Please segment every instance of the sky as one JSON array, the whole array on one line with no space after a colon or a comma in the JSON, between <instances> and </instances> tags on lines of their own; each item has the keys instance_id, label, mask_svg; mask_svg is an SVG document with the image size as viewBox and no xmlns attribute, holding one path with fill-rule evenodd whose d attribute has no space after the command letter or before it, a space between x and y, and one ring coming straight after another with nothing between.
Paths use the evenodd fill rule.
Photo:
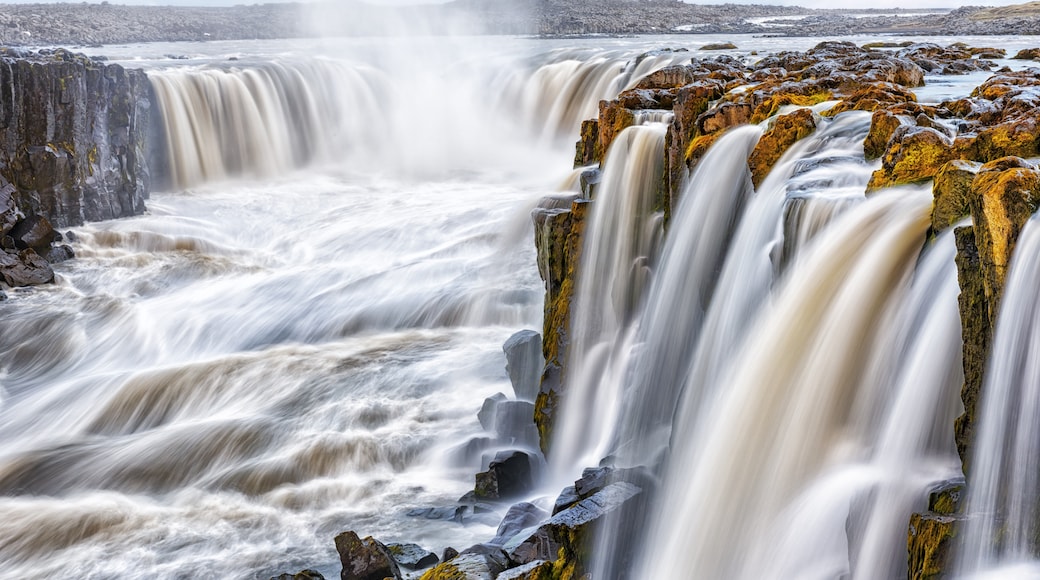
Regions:
<instances>
[{"instance_id":1,"label":"sky","mask_svg":"<svg viewBox=\"0 0 1040 580\"><path fill-rule=\"evenodd\" d=\"M1024 3L1025 0L933 0L856 0L841 2L839 6L832 0L708 0L691 2L697 4L718 4L727 3L750 4L794 5L812 8L893 8L897 7L908 8L953 8L961 5L990 6L1000 6ZM201 6L226 6L257 3L240 0L109 0L114 4ZM430 0L365 0L374 4L412 4L432 1ZM0 4L7 3L52 3L62 0L0 0ZM95 4L101 0L89 0ZM286 0L267 0L273 2ZM435 2L444 0L431 0Z\"/></svg>"}]
</instances>

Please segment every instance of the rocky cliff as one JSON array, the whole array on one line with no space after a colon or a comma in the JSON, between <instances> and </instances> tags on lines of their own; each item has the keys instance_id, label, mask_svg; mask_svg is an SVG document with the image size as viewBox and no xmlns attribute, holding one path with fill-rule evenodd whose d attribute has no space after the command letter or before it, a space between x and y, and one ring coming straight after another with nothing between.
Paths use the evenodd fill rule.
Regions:
<instances>
[{"instance_id":1,"label":"rocky cliff","mask_svg":"<svg viewBox=\"0 0 1040 580\"><path fill-rule=\"evenodd\" d=\"M0 271L8 285L15 286L49 282L54 276L47 264L72 256L67 247L52 253L52 243L61 239L53 229L142 213L149 188L149 174L145 158L151 126L150 86L143 72L100 63L62 49L29 53L7 50L0 55L0 215L0 232L4 254L0 259Z\"/></svg>"}]
</instances>

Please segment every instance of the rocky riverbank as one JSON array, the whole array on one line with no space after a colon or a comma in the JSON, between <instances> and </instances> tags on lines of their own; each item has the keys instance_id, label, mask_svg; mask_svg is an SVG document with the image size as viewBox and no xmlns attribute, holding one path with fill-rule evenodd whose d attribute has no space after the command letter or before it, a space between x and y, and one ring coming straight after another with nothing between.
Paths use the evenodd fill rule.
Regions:
<instances>
[{"instance_id":1,"label":"rocky riverbank","mask_svg":"<svg viewBox=\"0 0 1040 580\"><path fill-rule=\"evenodd\" d=\"M965 7L949 12L932 13L908 10L829 10L784 6L719 4L706 5L667 0L638 2L629 0L525 0L518 2L503 0L456 0L449 3L402 8L361 2L303 4L297 3L256 4L227 7L133 6L104 3L0 4L0 45L89 45L160 41L192 41L310 37L318 35L356 35L420 33L519 34L549 36L680 33L709 34L738 33L802 36L886 33L953 35L1040 34L1040 15L1034 4L1000 8Z\"/></svg>"},{"instance_id":2,"label":"rocky riverbank","mask_svg":"<svg viewBox=\"0 0 1040 580\"><path fill-rule=\"evenodd\" d=\"M0 58L0 171L0 276L11 287L48 283L54 279L50 265L72 257L72 252L55 228L143 213L150 181L146 157L151 125L150 86L143 72L94 61L62 49L30 53L7 49Z\"/></svg>"},{"instance_id":3,"label":"rocky riverbank","mask_svg":"<svg viewBox=\"0 0 1040 580\"><path fill-rule=\"evenodd\" d=\"M867 159L882 159L865 193L884 187L931 182L934 196L931 230L935 235L972 216L975 226L956 226L965 381L962 396L965 411L956 424L956 440L968 473L976 418L975 410L1008 264L1019 233L1040 199L1040 168L1025 160L1040 155L1035 123L1040 107L1034 96L1040 84L1034 72L997 71L967 98L935 104L919 104L910 89L923 85L925 71L941 70L949 74L996 69L985 57L1003 56L998 49L914 44L889 53L838 42L827 42L804 53L786 52L768 56L751 66L726 57L694 58L691 64L666 68L645 78L637 87L601 104L599 116L584 123L575 165L601 164L612 139L646 110L671 111L659 205L665 213L676 203L682 184L708 147L729 127L771 119L768 129L748 158L748 168L757 184L787 148L813 132L821 118L852 110L872 112L870 133L863 144ZM537 580L580 577L588 571L591 556L588 538L610 513L628 513L631 522L655 488L647 470L619 470L601 466L587 468L582 478L563 491L550 511L526 502L509 506L495 539L460 551L448 550L439 563L422 574L423 580L496 578ZM549 453L557 399L566 395L565 373L572 295L588 207L595 202L596 168L583 177L584 192L572 200L548 199L534 212L539 270L547 287L541 357L525 354L526 368L534 358L545 359L534 413L543 449ZM910 578L943 578L949 571L948 552L965 518L962 502L963 479L940 484L926 499L929 510L912 515L908 523L907 559ZM474 492L461 499L453 515L501 510L528 485L530 471L542 460L535 452L525 449L495 459L488 471L476 476ZM344 564L343 579L419 576L394 555L396 548L349 533L336 539ZM362 572L356 563L378 561L376 572ZM535 338L527 332L523 348L534 349ZM515 353L519 339L505 349ZM751 90L730 91L747 84Z\"/></svg>"}]
</instances>

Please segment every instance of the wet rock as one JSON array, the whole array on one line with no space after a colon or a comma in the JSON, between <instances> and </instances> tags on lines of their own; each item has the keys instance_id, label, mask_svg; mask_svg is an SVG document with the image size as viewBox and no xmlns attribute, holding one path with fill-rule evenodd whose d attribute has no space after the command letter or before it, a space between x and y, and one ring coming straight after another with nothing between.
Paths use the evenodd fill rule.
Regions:
<instances>
[{"instance_id":1,"label":"wet rock","mask_svg":"<svg viewBox=\"0 0 1040 580\"><path fill-rule=\"evenodd\" d=\"M495 407L495 432L501 444L510 445L537 446L538 440L538 432L534 422L535 404L525 401L502 401Z\"/></svg>"},{"instance_id":2,"label":"wet rock","mask_svg":"<svg viewBox=\"0 0 1040 580\"><path fill-rule=\"evenodd\" d=\"M602 171L597 167L582 172L579 177L579 184L582 197L586 199L591 199L595 197L596 186L602 181Z\"/></svg>"},{"instance_id":3,"label":"wet rock","mask_svg":"<svg viewBox=\"0 0 1040 580\"><path fill-rule=\"evenodd\" d=\"M14 197L15 191L14 186L0 179L0 237L8 236L17 223L22 217L22 212L17 208Z\"/></svg>"},{"instance_id":4,"label":"wet rock","mask_svg":"<svg viewBox=\"0 0 1040 580\"><path fill-rule=\"evenodd\" d=\"M696 82L699 78L698 69L692 66L680 65L675 65L662 68L648 75L639 81L634 88L637 89L673 89L685 86Z\"/></svg>"},{"instance_id":5,"label":"wet rock","mask_svg":"<svg viewBox=\"0 0 1040 580\"><path fill-rule=\"evenodd\" d=\"M598 141L597 150L602 157L606 156L610 146L618 134L628 127L635 125L635 115L633 111L622 106L616 101L601 101L599 105L598 126Z\"/></svg>"},{"instance_id":6,"label":"wet rock","mask_svg":"<svg viewBox=\"0 0 1040 580\"><path fill-rule=\"evenodd\" d=\"M1027 162L1017 157L1007 157L983 165L973 181L970 200L971 212L975 226L974 230L983 276L991 321L995 321L1003 291L1008 266L1021 229L1040 204L1040 172Z\"/></svg>"},{"instance_id":7,"label":"wet rock","mask_svg":"<svg viewBox=\"0 0 1040 580\"><path fill-rule=\"evenodd\" d=\"M18 222L10 231L10 235L14 240L16 248L21 250L32 248L43 254L57 238L57 234L46 217L33 215Z\"/></svg>"},{"instance_id":8,"label":"wet rock","mask_svg":"<svg viewBox=\"0 0 1040 580\"><path fill-rule=\"evenodd\" d=\"M760 185L775 164L794 143L812 134L816 128L815 116L810 109L800 109L790 114L781 116L777 118L770 129L763 134L748 160L753 182L756 188Z\"/></svg>"},{"instance_id":9,"label":"wet rock","mask_svg":"<svg viewBox=\"0 0 1040 580\"><path fill-rule=\"evenodd\" d=\"M901 126L895 132L882 159L882 168L873 173L867 187L868 192L892 186L914 183L930 179L938 172L940 168L954 157L952 141L945 135L931 128Z\"/></svg>"},{"instance_id":10,"label":"wet rock","mask_svg":"<svg viewBox=\"0 0 1040 580\"><path fill-rule=\"evenodd\" d=\"M599 149L599 138L598 119L590 119L582 122L580 133L580 137L576 144L576 148L574 163L575 167L585 166L600 162L602 159L602 153Z\"/></svg>"},{"instance_id":11,"label":"wet rock","mask_svg":"<svg viewBox=\"0 0 1040 580\"><path fill-rule=\"evenodd\" d=\"M0 275L8 286L16 287L38 285L53 282L54 278L54 273L49 263L32 249L27 249L15 254L0 251Z\"/></svg>"},{"instance_id":12,"label":"wet rock","mask_svg":"<svg viewBox=\"0 0 1040 580\"><path fill-rule=\"evenodd\" d=\"M560 392L565 388L559 378L567 343L569 339L570 317L570 307L576 279L576 269L579 263L588 205L586 200L574 200L569 211L554 209L536 209L532 215L535 225L535 236L539 273L546 287L542 340L543 356L546 363L535 404L535 423L539 433L539 443L543 452L547 452L550 444L556 407Z\"/></svg>"},{"instance_id":13,"label":"wet rock","mask_svg":"<svg viewBox=\"0 0 1040 580\"><path fill-rule=\"evenodd\" d=\"M722 43L709 43L701 46L700 50L704 51L725 50L733 50L738 49L736 45L730 42L726 42Z\"/></svg>"},{"instance_id":14,"label":"wet rock","mask_svg":"<svg viewBox=\"0 0 1040 580\"><path fill-rule=\"evenodd\" d=\"M477 498L493 500L506 499L522 494L530 490L533 486L532 471L532 458L528 453L521 451L505 451L499 453L490 464L488 470L477 474L474 492Z\"/></svg>"},{"instance_id":15,"label":"wet rock","mask_svg":"<svg viewBox=\"0 0 1040 580\"><path fill-rule=\"evenodd\" d=\"M496 535L489 543L493 545L500 546L524 530L540 523L551 515L528 501L512 505L502 520L497 530Z\"/></svg>"},{"instance_id":16,"label":"wet rock","mask_svg":"<svg viewBox=\"0 0 1040 580\"><path fill-rule=\"evenodd\" d=\"M934 513L942 515L952 515L961 512L961 502L964 496L965 486L965 478L959 477L938 483L929 490L929 495L928 510Z\"/></svg>"},{"instance_id":17,"label":"wet rock","mask_svg":"<svg viewBox=\"0 0 1040 580\"><path fill-rule=\"evenodd\" d=\"M671 89L640 89L638 88L625 91L619 94L615 101L621 107L632 110L672 110L674 102L675 91Z\"/></svg>"},{"instance_id":18,"label":"wet rock","mask_svg":"<svg viewBox=\"0 0 1040 580\"><path fill-rule=\"evenodd\" d=\"M721 104L717 107L706 112L697 119L697 125L700 134L711 134L722 131L728 128L750 122L754 110L750 104L729 102Z\"/></svg>"},{"instance_id":19,"label":"wet rock","mask_svg":"<svg viewBox=\"0 0 1040 580\"><path fill-rule=\"evenodd\" d=\"M477 416L480 423L484 430L490 432L494 432L496 428L497 406L501 403L506 401L507 397L502 393L497 393L490 397L486 398Z\"/></svg>"},{"instance_id":20,"label":"wet rock","mask_svg":"<svg viewBox=\"0 0 1040 580\"><path fill-rule=\"evenodd\" d=\"M459 552L450 546L445 548L442 554L441 559L442 562L446 562L453 559L459 555Z\"/></svg>"},{"instance_id":21,"label":"wet rock","mask_svg":"<svg viewBox=\"0 0 1040 580\"><path fill-rule=\"evenodd\" d=\"M554 502L553 515L554 515L572 506L581 500L574 485L571 485L563 489Z\"/></svg>"},{"instance_id":22,"label":"wet rock","mask_svg":"<svg viewBox=\"0 0 1040 580\"><path fill-rule=\"evenodd\" d=\"M907 544L908 554L908 577L912 580L936 580L943 577L948 577L952 572L953 557L952 552L958 535L963 525L963 519L956 516L942 515L928 512L923 514L916 513L911 515Z\"/></svg>"},{"instance_id":23,"label":"wet rock","mask_svg":"<svg viewBox=\"0 0 1040 580\"><path fill-rule=\"evenodd\" d=\"M962 332L962 354L964 378L961 394L964 412L955 420L955 441L964 474L968 474L970 470L971 452L974 440L978 399L982 388L984 372L988 359L989 346L992 342L992 327L989 316L989 309L982 269L973 226L965 226L954 229L957 252L956 261L960 291L958 300Z\"/></svg>"},{"instance_id":24,"label":"wet rock","mask_svg":"<svg viewBox=\"0 0 1040 580\"><path fill-rule=\"evenodd\" d=\"M937 232L944 230L970 215L969 201L972 183L981 167L980 163L961 160L954 160L944 165L934 177L933 186L933 194L934 200L932 218L932 231Z\"/></svg>"},{"instance_id":25,"label":"wet rock","mask_svg":"<svg viewBox=\"0 0 1040 580\"><path fill-rule=\"evenodd\" d=\"M426 568L435 565L439 560L435 554L427 550L416 544L410 543L391 543L386 545L387 550L398 565L404 568L415 570Z\"/></svg>"},{"instance_id":26,"label":"wet rock","mask_svg":"<svg viewBox=\"0 0 1040 580\"><path fill-rule=\"evenodd\" d=\"M63 244L52 247L47 252L45 256L46 261L52 264L57 264L75 258L75 253L71 247Z\"/></svg>"},{"instance_id":27,"label":"wet rock","mask_svg":"<svg viewBox=\"0 0 1040 580\"><path fill-rule=\"evenodd\" d=\"M872 112L881 108L899 104L916 102L916 97L911 91L897 84L880 82L870 84L857 90L843 98L841 102L827 112L828 117L850 110L868 111Z\"/></svg>"},{"instance_id":28,"label":"wet rock","mask_svg":"<svg viewBox=\"0 0 1040 580\"><path fill-rule=\"evenodd\" d=\"M479 554L461 554L452 559L439 564L422 575L420 580L493 580L494 576L485 557Z\"/></svg>"},{"instance_id":29,"label":"wet rock","mask_svg":"<svg viewBox=\"0 0 1040 580\"><path fill-rule=\"evenodd\" d=\"M609 485L592 496L557 514L527 535L522 534L515 537L503 546L511 560L519 564L527 564L538 560L553 561L561 560L555 568L566 568L578 578L588 567L586 543L594 532L596 526L606 515L622 508L642 492L639 487L625 482L618 482Z\"/></svg>"},{"instance_id":30,"label":"wet rock","mask_svg":"<svg viewBox=\"0 0 1040 580\"><path fill-rule=\"evenodd\" d=\"M488 544L478 544L465 549L460 553L460 557L471 555L478 555L484 558L487 567L493 576L496 576L509 567L511 563L508 556L504 550L499 546Z\"/></svg>"},{"instance_id":31,"label":"wet rock","mask_svg":"<svg viewBox=\"0 0 1040 580\"><path fill-rule=\"evenodd\" d=\"M433 520L450 521L454 521L461 522L465 508L464 506L451 506L449 507L437 507L417 508L409 510L406 515L410 517L416 517Z\"/></svg>"},{"instance_id":32,"label":"wet rock","mask_svg":"<svg viewBox=\"0 0 1040 580\"><path fill-rule=\"evenodd\" d=\"M517 399L523 401L533 402L537 395L541 373L544 366L541 336L538 332L531 330L522 330L512 335L504 344L503 349L507 360L506 368Z\"/></svg>"},{"instance_id":33,"label":"wet rock","mask_svg":"<svg viewBox=\"0 0 1040 580\"><path fill-rule=\"evenodd\" d=\"M1030 48L1028 49L1022 49L1011 58L1018 60L1040 60L1040 48Z\"/></svg>"},{"instance_id":34,"label":"wet rock","mask_svg":"<svg viewBox=\"0 0 1040 580\"><path fill-rule=\"evenodd\" d=\"M273 577L269 580L325 580L323 576L318 572L314 570L306 569L294 574L285 573L275 577Z\"/></svg>"},{"instance_id":35,"label":"wet rock","mask_svg":"<svg viewBox=\"0 0 1040 580\"><path fill-rule=\"evenodd\" d=\"M542 560L538 560L533 562L507 570L498 576L498 580L552 580L553 564Z\"/></svg>"},{"instance_id":36,"label":"wet rock","mask_svg":"<svg viewBox=\"0 0 1040 580\"><path fill-rule=\"evenodd\" d=\"M342 565L341 580L383 580L388 577L400 580L402 576L397 564L386 546L371 537L361 539L353 530L339 534L335 538L335 544Z\"/></svg>"}]
</instances>

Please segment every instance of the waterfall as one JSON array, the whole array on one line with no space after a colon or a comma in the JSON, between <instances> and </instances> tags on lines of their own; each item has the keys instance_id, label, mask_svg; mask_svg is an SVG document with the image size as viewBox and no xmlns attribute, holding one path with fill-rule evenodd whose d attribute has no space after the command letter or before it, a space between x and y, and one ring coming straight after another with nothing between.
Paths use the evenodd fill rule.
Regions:
<instances>
[{"instance_id":1,"label":"waterfall","mask_svg":"<svg viewBox=\"0 0 1040 580\"><path fill-rule=\"evenodd\" d=\"M994 577L1014 577L1012 570L1015 565L1024 565L1021 577L1034 577L1037 572L1036 558L1037 538L1036 516L1040 507L1040 457L1036 445L1040 437L1040 357L1036 351L1040 342L1040 308L1037 304L1036 291L1040 282L1040 218L1034 216L1027 223L1016 246L1008 276L981 398L977 440L970 474L967 504L970 516L961 544L957 571L962 575L978 574L999 566L1013 566L994 572Z\"/></svg>"},{"instance_id":2,"label":"waterfall","mask_svg":"<svg viewBox=\"0 0 1040 580\"><path fill-rule=\"evenodd\" d=\"M368 147L368 143L378 142L379 128L372 120L378 118L380 89L372 72L329 60L289 63L267 63L259 66L155 71L149 74L162 117L170 185L177 189L233 177L271 177L343 150L350 144Z\"/></svg>"},{"instance_id":3,"label":"waterfall","mask_svg":"<svg viewBox=\"0 0 1040 580\"><path fill-rule=\"evenodd\" d=\"M706 401L707 410L679 408L667 477L653 525L638 577L773 578L835 577L849 571L844 528L862 471L870 468L838 469L851 459L874 452L876 429L870 422L886 410L890 384L870 381L876 359L898 342L900 314L928 222L931 198L926 192L878 194L834 222L799 260L751 329L743 346L729 355L730 366L720 382L718 398ZM956 352L956 312L951 306L947 268L943 339L948 351ZM946 366L937 373L908 371L910 389L921 389L920 380L934 381L939 392L952 383ZM902 474L877 468L876 478L895 477ZM938 411L934 421L950 420L952 413ZM914 421L922 420L897 406ZM683 420L686 413L703 419ZM913 453L913 461L921 462L921 454ZM930 433L934 422L924 419Z\"/></svg>"},{"instance_id":4,"label":"waterfall","mask_svg":"<svg viewBox=\"0 0 1040 580\"><path fill-rule=\"evenodd\" d=\"M556 471L569 471L601 450L595 449L612 427L617 401L611 394L597 388L605 362L611 360L611 348L619 344L618 335L629 328L629 322L641 303L660 232L659 220L652 217L655 196L659 194L663 168L664 126L657 124L632 126L621 132L611 146L604 161L604 174L588 219L575 293L571 343L568 348L567 396L564 405L564 416L574 413L583 417L578 421L561 420L553 444L552 463L561 467Z\"/></svg>"}]
</instances>

